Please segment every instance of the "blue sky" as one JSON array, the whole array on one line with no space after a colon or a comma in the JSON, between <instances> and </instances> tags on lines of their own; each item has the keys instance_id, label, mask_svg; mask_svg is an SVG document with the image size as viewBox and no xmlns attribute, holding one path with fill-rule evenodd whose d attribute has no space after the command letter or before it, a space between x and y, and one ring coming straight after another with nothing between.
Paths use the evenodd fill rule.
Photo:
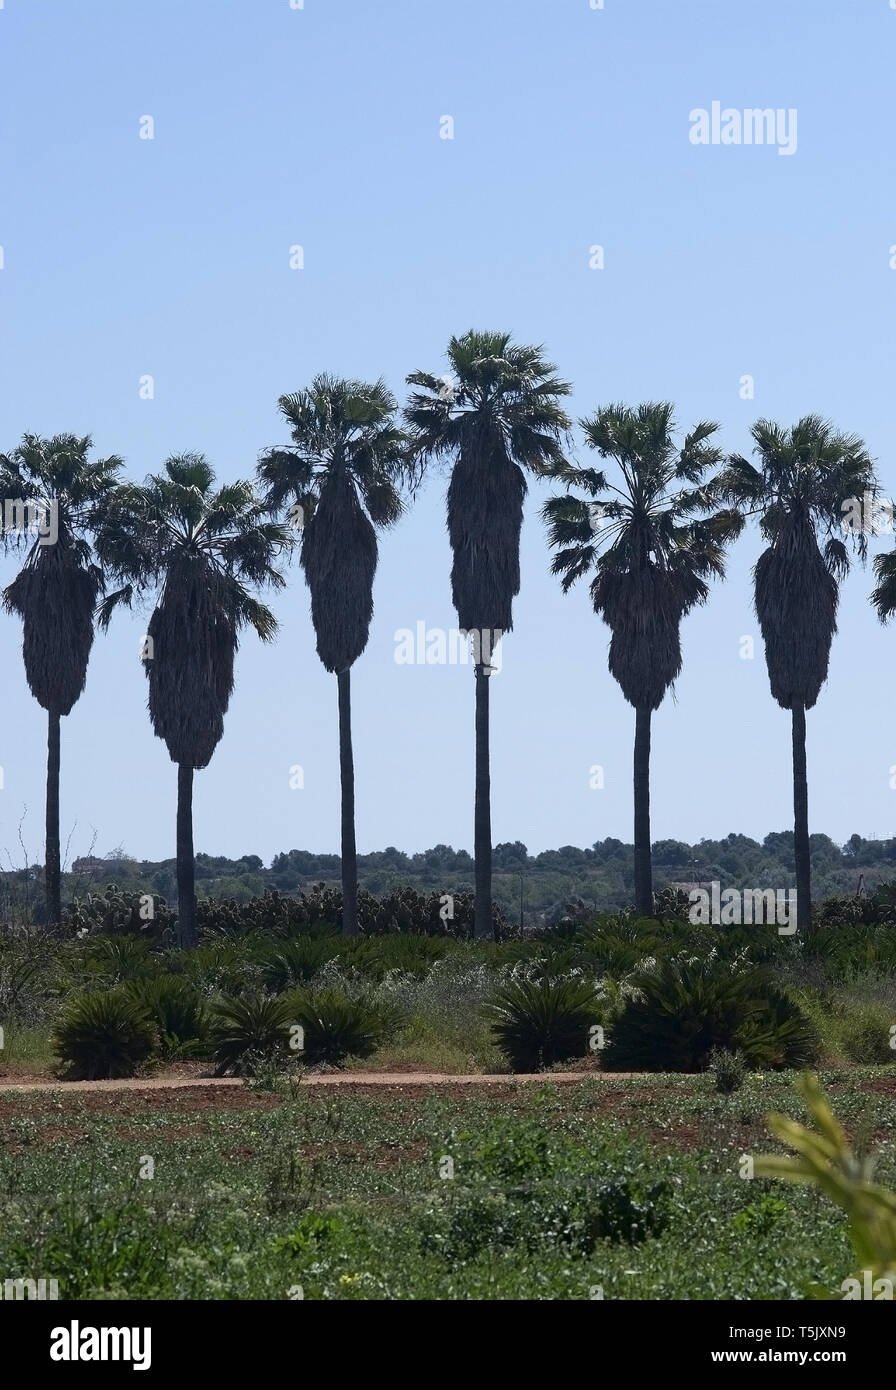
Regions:
<instances>
[{"instance_id":1,"label":"blue sky","mask_svg":"<svg viewBox=\"0 0 896 1390\"><path fill-rule=\"evenodd\" d=\"M717 418L726 448L746 451L751 421L820 412L867 440L888 492L896 491L893 403L896 208L893 147L896 17L887 0L751 0L604 0L417 0L212 0L6 0L0 12L0 448L12 448L24 431L92 433L99 452L124 454L130 475L142 477L175 451L203 450L225 480L251 474L259 448L283 440L275 401L322 370L387 381L401 398L409 369L443 370L446 339L475 325L543 343L574 388L577 416L611 400L673 399L680 423ZM494 841L521 839L533 850L631 835L632 712L606 670L607 631L591 613L586 586L565 598L553 578L533 487L523 533L523 587L492 691ZM398 628L452 628L443 477L434 476L382 548L371 641L353 676L359 850L472 844L473 681L469 667L396 665ZM734 548L728 579L684 625L684 673L653 721L653 836L694 840L735 830L757 836L791 823L789 717L771 701L748 581L760 544L752 530ZM336 684L318 662L299 570L275 602L282 632L271 649L246 636L222 744L195 784L196 848L226 854L339 849ZM147 618L121 616L94 648L85 695L63 724L62 830L73 855L122 845L140 858L173 855L175 768L149 726L138 649ZM896 634L881 627L868 606L871 572L856 570L845 586L829 681L809 719L810 825L833 836L896 833L896 724L892 695ZM16 857L19 816L31 857L41 859L45 718L23 681L18 623L3 617L0 843ZM797 109L798 151L784 158L772 147L692 145L689 112L717 100L725 107ZM741 636L756 637L755 660L739 659ZM289 247L303 246L304 270L290 269ZM604 247L605 269L589 268L591 246ZM589 788L591 766L604 767L604 790ZM302 765L305 789L291 790L289 769ZM755 378L755 399L740 399L743 375ZM154 399L139 398L143 376L154 377ZM454 140L439 138L444 115L454 118ZM138 138L149 114L155 139Z\"/></svg>"}]
</instances>

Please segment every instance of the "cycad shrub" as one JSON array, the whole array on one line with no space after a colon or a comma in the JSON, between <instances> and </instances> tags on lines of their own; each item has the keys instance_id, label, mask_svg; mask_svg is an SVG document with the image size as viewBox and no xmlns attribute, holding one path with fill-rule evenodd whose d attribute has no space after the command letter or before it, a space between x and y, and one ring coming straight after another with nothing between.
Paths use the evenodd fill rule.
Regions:
<instances>
[{"instance_id":1,"label":"cycad shrub","mask_svg":"<svg viewBox=\"0 0 896 1390\"><path fill-rule=\"evenodd\" d=\"M767 973L715 958L706 960L674 959L637 971L628 982L629 995L601 1057L605 1070L695 1072L704 1069L713 1050L721 1048L740 1053L749 1068L801 1067L817 1058L820 1045L816 1029L796 1003L770 983Z\"/></svg>"},{"instance_id":2,"label":"cycad shrub","mask_svg":"<svg viewBox=\"0 0 896 1390\"><path fill-rule=\"evenodd\" d=\"M646 954L651 954L655 948L655 941L638 941L610 933L596 933L585 941L579 949L578 959L600 975L606 974L617 978L633 970Z\"/></svg>"},{"instance_id":3,"label":"cycad shrub","mask_svg":"<svg viewBox=\"0 0 896 1390\"><path fill-rule=\"evenodd\" d=\"M490 1020L493 1037L515 1071L533 1072L571 1058L585 1056L591 1049L592 1029L600 1020L598 995L593 984L579 979L545 976L539 979L517 980L502 987L484 1008L485 1016Z\"/></svg>"},{"instance_id":4,"label":"cycad shrub","mask_svg":"<svg viewBox=\"0 0 896 1390\"><path fill-rule=\"evenodd\" d=\"M151 942L146 938L128 935L102 936L89 943L84 960L87 975L115 985L128 980L151 976L158 968L151 953Z\"/></svg>"},{"instance_id":5,"label":"cycad shrub","mask_svg":"<svg viewBox=\"0 0 896 1390\"><path fill-rule=\"evenodd\" d=\"M221 940L189 949L169 953L167 963L169 971L187 979L198 992L207 997L218 995L226 997L239 997L257 994L261 985L261 965L244 949L244 943Z\"/></svg>"},{"instance_id":6,"label":"cycad shrub","mask_svg":"<svg viewBox=\"0 0 896 1390\"><path fill-rule=\"evenodd\" d=\"M821 1039L816 1025L793 999L783 991L760 982L760 1008L737 1029L733 1042L734 1050L740 1052L749 1068L760 1070L779 1070L804 1067L817 1061L822 1051Z\"/></svg>"},{"instance_id":7,"label":"cycad shrub","mask_svg":"<svg viewBox=\"0 0 896 1390\"><path fill-rule=\"evenodd\" d=\"M266 987L277 994L309 982L323 965L340 953L341 939L332 935L320 936L304 935L290 938L263 952L261 956L262 978Z\"/></svg>"},{"instance_id":8,"label":"cycad shrub","mask_svg":"<svg viewBox=\"0 0 896 1390\"><path fill-rule=\"evenodd\" d=\"M327 1063L338 1065L350 1056L367 1057L399 1026L400 1018L397 1011L384 1003L379 1005L365 999L355 999L336 989L295 991L285 998L291 1011L291 1021L300 1025L303 1031L302 1059L309 1064Z\"/></svg>"},{"instance_id":9,"label":"cycad shrub","mask_svg":"<svg viewBox=\"0 0 896 1390\"><path fill-rule=\"evenodd\" d=\"M433 965L452 951L454 944L450 937L428 935L418 932L402 932L365 937L359 935L346 942L342 953L346 964L360 970L369 978L380 980L391 970L399 970L421 977L426 975Z\"/></svg>"},{"instance_id":10,"label":"cycad shrub","mask_svg":"<svg viewBox=\"0 0 896 1390\"><path fill-rule=\"evenodd\" d=\"M209 1019L205 1002L187 980L180 976L166 975L129 982L124 991L143 1008L154 1023L158 1032L157 1052L166 1060L180 1060L206 1056L208 1052Z\"/></svg>"},{"instance_id":11,"label":"cycad shrub","mask_svg":"<svg viewBox=\"0 0 896 1390\"><path fill-rule=\"evenodd\" d=\"M251 1059L253 1065L261 1058L287 1057L290 1038L289 1026L297 1022L289 995L272 998L249 996L242 998L223 998L212 1007L212 1039L217 1076L241 1071L245 1061Z\"/></svg>"},{"instance_id":12,"label":"cycad shrub","mask_svg":"<svg viewBox=\"0 0 896 1390\"><path fill-rule=\"evenodd\" d=\"M53 1035L53 1046L58 1057L68 1068L72 1079L105 1079L131 1077L150 1055L157 1041L157 1032L143 1005L121 989L83 995L70 1003Z\"/></svg>"}]
</instances>

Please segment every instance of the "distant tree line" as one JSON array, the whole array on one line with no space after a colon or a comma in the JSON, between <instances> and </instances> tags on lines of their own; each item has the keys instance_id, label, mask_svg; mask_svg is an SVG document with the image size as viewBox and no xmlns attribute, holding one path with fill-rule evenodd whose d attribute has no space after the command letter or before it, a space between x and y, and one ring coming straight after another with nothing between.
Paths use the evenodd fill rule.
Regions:
<instances>
[{"instance_id":1,"label":"distant tree line","mask_svg":"<svg viewBox=\"0 0 896 1390\"><path fill-rule=\"evenodd\" d=\"M520 841L499 843L493 849L494 898L509 921L519 921L521 893L524 923L533 926L579 900L600 910L630 906L634 892L633 845L611 836L585 849L569 845L532 855ZM771 832L761 842L739 833L689 844L676 838L654 841L651 849L657 889L675 884L691 887L717 880L731 888L787 888L795 885L793 831ZM199 853L195 856L197 896L248 900L272 889L291 896L316 883L341 886L341 856L294 849L275 855L268 866L254 853L236 859ZM359 887L377 895L406 882L423 891L451 892L475 887L473 855L446 845L438 845L410 855L392 846L358 857ZM896 839L873 840L854 834L841 846L822 833L810 836L813 880L817 883L817 897L852 896L860 889L871 893L879 884L896 878ZM176 860L147 861L121 854L100 858L76 858L69 873L63 875L66 897L95 892L112 883L161 895L173 905L177 894ZM37 865L0 874L0 916L24 905L27 896L37 920L41 919L43 870Z\"/></svg>"}]
</instances>

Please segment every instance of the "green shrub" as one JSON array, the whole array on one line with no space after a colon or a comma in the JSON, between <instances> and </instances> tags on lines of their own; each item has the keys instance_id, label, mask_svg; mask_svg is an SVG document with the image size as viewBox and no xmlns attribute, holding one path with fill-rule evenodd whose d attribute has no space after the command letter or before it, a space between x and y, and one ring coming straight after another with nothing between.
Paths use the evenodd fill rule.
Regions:
<instances>
[{"instance_id":1,"label":"green shrub","mask_svg":"<svg viewBox=\"0 0 896 1390\"><path fill-rule=\"evenodd\" d=\"M598 1240L636 1245L648 1238L658 1236L668 1226L669 1214L666 1201L670 1188L668 1180L661 1180L642 1191L627 1178L602 1182L588 1193L585 1229L581 1243L584 1249L591 1250Z\"/></svg>"},{"instance_id":2,"label":"green shrub","mask_svg":"<svg viewBox=\"0 0 896 1390\"><path fill-rule=\"evenodd\" d=\"M109 984L116 985L125 981L150 976L155 972L156 965L150 954L152 944L145 938L123 935L118 937L104 936L88 943L83 962L88 976L92 975Z\"/></svg>"},{"instance_id":3,"label":"green shrub","mask_svg":"<svg viewBox=\"0 0 896 1390\"><path fill-rule=\"evenodd\" d=\"M368 1057L398 1024L398 1015L384 1005L378 1007L368 1001L353 999L339 990L323 989L312 991L297 991L285 997L291 1010L291 1020L301 1025L304 1033L302 1059L309 1064L325 1062L337 1065L349 1056Z\"/></svg>"},{"instance_id":4,"label":"green shrub","mask_svg":"<svg viewBox=\"0 0 896 1390\"><path fill-rule=\"evenodd\" d=\"M421 893L409 884L383 894L378 898L362 889L358 903L360 931L366 935L377 935L401 933L434 935L440 937L473 938L474 894L469 891L451 893L451 917L443 917L445 893L435 892ZM492 905L492 922L495 939L500 941L517 933L505 920L497 904ZM339 897L341 915L341 894Z\"/></svg>"},{"instance_id":5,"label":"green shrub","mask_svg":"<svg viewBox=\"0 0 896 1390\"><path fill-rule=\"evenodd\" d=\"M843 1050L841 1038L842 1026L842 1009L839 1001L831 990L824 986L819 987L813 982L808 985L788 985L788 994L797 1004L814 1026L820 1040L821 1054L826 1060L842 1061ZM797 975L798 980L807 972L800 970Z\"/></svg>"},{"instance_id":6,"label":"green shrub","mask_svg":"<svg viewBox=\"0 0 896 1390\"><path fill-rule=\"evenodd\" d=\"M783 1199L767 1194L757 1201L748 1205L734 1215L732 1222L734 1229L740 1233L751 1235L767 1235L787 1219L789 1209L787 1204Z\"/></svg>"},{"instance_id":7,"label":"green shrub","mask_svg":"<svg viewBox=\"0 0 896 1390\"><path fill-rule=\"evenodd\" d=\"M292 938L262 952L261 959L262 977L267 989L279 993L310 981L320 968L340 952L340 938L332 935L322 936L303 935Z\"/></svg>"},{"instance_id":8,"label":"green shrub","mask_svg":"<svg viewBox=\"0 0 896 1390\"><path fill-rule=\"evenodd\" d=\"M448 938L414 932L404 932L369 937L357 936L344 942L341 954L347 966L353 966L375 981L381 979L390 971L397 970L419 977L425 976L436 961L443 959L455 947Z\"/></svg>"},{"instance_id":9,"label":"green shrub","mask_svg":"<svg viewBox=\"0 0 896 1390\"><path fill-rule=\"evenodd\" d=\"M654 915L661 922L671 920L690 925L691 900L688 893L684 890L667 886L654 894Z\"/></svg>"},{"instance_id":10,"label":"green shrub","mask_svg":"<svg viewBox=\"0 0 896 1390\"><path fill-rule=\"evenodd\" d=\"M113 1191L99 1198L86 1187L71 1191L61 1186L60 1195L41 1211L42 1222L29 1236L24 1233L13 1239L6 1259L14 1258L13 1269L28 1269L36 1262L36 1248L58 1280L61 1295L68 1300L123 1299L155 1299L166 1296L158 1291L171 1289L172 1274L183 1238L172 1224L161 1219L151 1202L132 1198L116 1198Z\"/></svg>"},{"instance_id":11,"label":"green shrub","mask_svg":"<svg viewBox=\"0 0 896 1390\"><path fill-rule=\"evenodd\" d=\"M892 1282L896 1277L896 1193L874 1181L875 1158L870 1155L859 1156L851 1147L845 1132L835 1117L815 1075L806 1072L797 1083L815 1125L812 1131L781 1113L767 1116L769 1126L777 1138L796 1150L797 1157L758 1156L753 1169L758 1178L781 1178L793 1182L808 1183L840 1206L848 1221L848 1231L859 1269L854 1273L860 1286L868 1276L875 1280L880 1277Z\"/></svg>"},{"instance_id":12,"label":"green shrub","mask_svg":"<svg viewBox=\"0 0 896 1390\"><path fill-rule=\"evenodd\" d=\"M590 1050L592 1028L598 1020L598 998L594 985L576 979L547 977L539 980L515 981L501 988L483 1011L492 1021L491 1030L497 1044L517 1072L534 1072L569 1058L585 1056Z\"/></svg>"},{"instance_id":13,"label":"green shrub","mask_svg":"<svg viewBox=\"0 0 896 1390\"><path fill-rule=\"evenodd\" d=\"M742 1055L723 1048L716 1048L709 1054L708 1065L715 1082L715 1090L721 1094L730 1094L740 1089L746 1078L746 1069Z\"/></svg>"},{"instance_id":14,"label":"green shrub","mask_svg":"<svg viewBox=\"0 0 896 1390\"><path fill-rule=\"evenodd\" d=\"M186 978L199 993L208 996L218 995L238 997L258 992L261 984L261 967L245 948L245 942L221 940L193 948L169 953L167 960L168 969L174 974Z\"/></svg>"},{"instance_id":15,"label":"green shrub","mask_svg":"<svg viewBox=\"0 0 896 1390\"><path fill-rule=\"evenodd\" d=\"M747 1066L754 1068L800 1067L815 1059L819 1049L818 1031L797 1005L771 983L766 973L713 958L705 960L670 960L636 972L630 982L631 994L612 1030L601 1060L606 1070L695 1072L704 1068L713 1049L723 1048L741 1053Z\"/></svg>"},{"instance_id":16,"label":"green shrub","mask_svg":"<svg viewBox=\"0 0 896 1390\"><path fill-rule=\"evenodd\" d=\"M23 944L15 943L3 943L0 953L0 1022L14 1020L25 1024L37 1022L44 1017L52 987L47 965L54 963L42 942L36 948L29 941Z\"/></svg>"},{"instance_id":17,"label":"green shrub","mask_svg":"<svg viewBox=\"0 0 896 1390\"><path fill-rule=\"evenodd\" d=\"M518 1243L522 1236L517 1208L509 1204L503 1196L474 1193L462 1197L446 1209L423 1212L418 1221L420 1248L427 1253L438 1253L450 1264L457 1265L474 1260L482 1251Z\"/></svg>"},{"instance_id":18,"label":"green shrub","mask_svg":"<svg viewBox=\"0 0 896 1390\"><path fill-rule=\"evenodd\" d=\"M86 995L76 999L69 1005L53 1036L54 1051L68 1067L74 1079L89 1079L131 1077L150 1054L157 1041L156 1031L143 1006L121 990Z\"/></svg>"},{"instance_id":19,"label":"green shrub","mask_svg":"<svg viewBox=\"0 0 896 1390\"><path fill-rule=\"evenodd\" d=\"M212 1012L212 1037L217 1076L240 1071L248 1054L254 1059L282 1054L286 1058L290 1036L289 1029L297 1020L289 997L269 998L250 996L246 998L225 998L214 1004Z\"/></svg>"},{"instance_id":20,"label":"green shrub","mask_svg":"<svg viewBox=\"0 0 896 1390\"><path fill-rule=\"evenodd\" d=\"M474 1173L484 1181L493 1179L502 1186L525 1184L536 1186L549 1177L560 1164L565 1140L553 1136L539 1120L527 1118L509 1120L502 1118L492 1123L479 1143L466 1137L465 1130L463 1140L453 1139L450 1147L460 1155L464 1173Z\"/></svg>"},{"instance_id":21,"label":"green shrub","mask_svg":"<svg viewBox=\"0 0 896 1390\"><path fill-rule=\"evenodd\" d=\"M572 1195L558 1184L549 1184L525 1194L496 1194L474 1191L462 1195L443 1210L424 1213L418 1224L422 1250L441 1254L452 1265L475 1259L485 1251L520 1246L531 1255L558 1246L575 1255L592 1256L599 1241L634 1246L663 1233L669 1223L668 1181L661 1181L642 1191L626 1179L598 1183Z\"/></svg>"},{"instance_id":22,"label":"green shrub","mask_svg":"<svg viewBox=\"0 0 896 1390\"><path fill-rule=\"evenodd\" d=\"M179 976L166 975L129 982L124 991L144 1010L154 1023L158 1032L158 1053L167 1060L181 1060L206 1055L209 1020L205 1003L188 981Z\"/></svg>"},{"instance_id":23,"label":"green shrub","mask_svg":"<svg viewBox=\"0 0 896 1390\"><path fill-rule=\"evenodd\" d=\"M830 977L842 982L863 974L892 975L896 972L896 935L890 922L872 922L867 915L864 919L854 920L849 913L838 919L836 912L837 900L832 900L820 907L818 926L806 944L806 958L823 963ZM865 913L873 911L867 899L856 899Z\"/></svg>"},{"instance_id":24,"label":"green shrub","mask_svg":"<svg viewBox=\"0 0 896 1390\"><path fill-rule=\"evenodd\" d=\"M596 1152L593 1143L585 1149L568 1134L545 1125L543 1117L494 1120L483 1137L465 1129L449 1135L442 1147L455 1158L457 1184L446 1184L445 1199L425 1213L420 1225L423 1248L446 1256L451 1261L472 1259L488 1248L522 1246L531 1253L561 1246L576 1255L591 1255L599 1242L638 1244L663 1232L672 1216L673 1183L668 1176L657 1177L655 1159L647 1159L629 1145L623 1151Z\"/></svg>"},{"instance_id":25,"label":"green shrub","mask_svg":"<svg viewBox=\"0 0 896 1390\"><path fill-rule=\"evenodd\" d=\"M842 1027L841 1037L843 1049L852 1061L862 1064L886 1064L896 1061L896 1052L893 1048L894 1036L891 1032L893 1021L892 1013L883 1006L871 1004L857 1007L849 1014Z\"/></svg>"}]
</instances>

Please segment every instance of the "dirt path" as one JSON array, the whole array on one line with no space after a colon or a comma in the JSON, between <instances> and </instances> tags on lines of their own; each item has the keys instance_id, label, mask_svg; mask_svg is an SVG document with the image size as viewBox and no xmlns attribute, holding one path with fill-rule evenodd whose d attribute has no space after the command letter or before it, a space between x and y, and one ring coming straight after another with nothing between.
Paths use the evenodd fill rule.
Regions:
<instances>
[{"instance_id":1,"label":"dirt path","mask_svg":"<svg viewBox=\"0 0 896 1390\"><path fill-rule=\"evenodd\" d=\"M597 1072L517 1074L474 1074L464 1075L417 1072L407 1073L346 1072L307 1075L302 1080L302 1086L382 1086L499 1085L553 1082L562 1083L579 1082ZM65 1082L61 1081L31 1080L14 1083L0 1081L0 1093L12 1093L42 1091L57 1091L63 1094L81 1091L98 1092L144 1090L167 1090L202 1087L216 1089L242 1086L243 1082L238 1078L196 1077L144 1078ZM614 1073L614 1077L622 1078L624 1074Z\"/></svg>"}]
</instances>

